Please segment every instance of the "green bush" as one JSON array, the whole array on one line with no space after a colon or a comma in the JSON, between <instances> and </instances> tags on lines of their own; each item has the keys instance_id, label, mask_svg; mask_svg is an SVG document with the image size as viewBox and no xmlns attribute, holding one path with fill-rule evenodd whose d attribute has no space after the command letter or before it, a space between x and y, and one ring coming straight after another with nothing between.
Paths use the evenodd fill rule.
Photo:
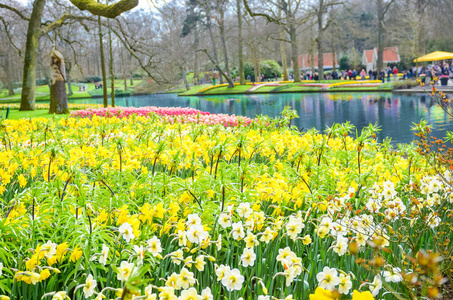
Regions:
<instances>
[{"instance_id":1,"label":"green bush","mask_svg":"<svg viewBox=\"0 0 453 300\"><path fill-rule=\"evenodd\" d=\"M38 86L45 85L49 84L49 80L46 78L41 78L36 80L36 85Z\"/></svg>"},{"instance_id":2,"label":"green bush","mask_svg":"<svg viewBox=\"0 0 453 300\"><path fill-rule=\"evenodd\" d=\"M265 78L271 78L280 77L282 73L282 70L280 66L276 61L272 60L267 60L260 62L261 74L263 74Z\"/></svg>"},{"instance_id":3,"label":"green bush","mask_svg":"<svg viewBox=\"0 0 453 300\"><path fill-rule=\"evenodd\" d=\"M264 60L266 61L261 61L260 64L261 74L263 74L265 78L273 78L277 76L280 77L282 73L282 70L280 66L276 61L272 60ZM253 64L249 62L245 62L244 65L244 74L247 79L250 75L253 79L254 77L254 68Z\"/></svg>"},{"instance_id":4,"label":"green bush","mask_svg":"<svg viewBox=\"0 0 453 300\"><path fill-rule=\"evenodd\" d=\"M350 66L349 65L349 58L346 56L344 56L340 58L339 65L339 69L342 70L349 70Z\"/></svg>"},{"instance_id":5,"label":"green bush","mask_svg":"<svg viewBox=\"0 0 453 300\"><path fill-rule=\"evenodd\" d=\"M103 80L102 77L95 75L93 76L88 76L84 78L85 79L81 81L84 83L86 83L99 82Z\"/></svg>"},{"instance_id":6,"label":"green bush","mask_svg":"<svg viewBox=\"0 0 453 300\"><path fill-rule=\"evenodd\" d=\"M118 89L119 90L115 90L115 96L118 97L126 97L131 96L131 92Z\"/></svg>"},{"instance_id":7,"label":"green bush","mask_svg":"<svg viewBox=\"0 0 453 300\"><path fill-rule=\"evenodd\" d=\"M406 89L418 86L418 82L415 80L403 80L405 81L400 81L394 82L392 83L393 87L393 89Z\"/></svg>"}]
</instances>

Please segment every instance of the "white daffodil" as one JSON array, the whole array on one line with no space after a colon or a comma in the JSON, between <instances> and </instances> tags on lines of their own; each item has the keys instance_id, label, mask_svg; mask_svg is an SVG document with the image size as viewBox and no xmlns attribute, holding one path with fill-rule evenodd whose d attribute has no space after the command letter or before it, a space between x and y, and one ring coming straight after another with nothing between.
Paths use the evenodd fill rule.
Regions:
<instances>
[{"instance_id":1,"label":"white daffodil","mask_svg":"<svg viewBox=\"0 0 453 300\"><path fill-rule=\"evenodd\" d=\"M189 214L187 217L188 221L187 219L186 225L189 227L193 226L194 225L201 225L201 220L198 214Z\"/></svg>"},{"instance_id":2,"label":"white daffodil","mask_svg":"<svg viewBox=\"0 0 453 300\"><path fill-rule=\"evenodd\" d=\"M231 216L228 214L224 212L222 212L219 216L219 224L223 227L221 228L226 228L230 227L232 223L231 220Z\"/></svg>"},{"instance_id":3,"label":"white daffodil","mask_svg":"<svg viewBox=\"0 0 453 300\"><path fill-rule=\"evenodd\" d=\"M230 267L229 266L221 265L220 266L216 268L216 270L217 280L219 281L223 279L227 270L228 272L230 269Z\"/></svg>"},{"instance_id":4,"label":"white daffodil","mask_svg":"<svg viewBox=\"0 0 453 300\"><path fill-rule=\"evenodd\" d=\"M201 298L203 300L213 300L214 298L210 288L208 287L203 290L202 289Z\"/></svg>"},{"instance_id":5,"label":"white daffodil","mask_svg":"<svg viewBox=\"0 0 453 300\"><path fill-rule=\"evenodd\" d=\"M182 269L179 275L178 282L177 284L184 289L188 289L189 287L194 285L196 281L195 277L194 279L194 274L185 268L182 268Z\"/></svg>"},{"instance_id":6,"label":"white daffodil","mask_svg":"<svg viewBox=\"0 0 453 300\"><path fill-rule=\"evenodd\" d=\"M109 251L109 247L104 244L102 246L102 250L101 254L99 258L99 262L104 265L106 264L108 256Z\"/></svg>"},{"instance_id":7,"label":"white daffodil","mask_svg":"<svg viewBox=\"0 0 453 300\"><path fill-rule=\"evenodd\" d=\"M352 288L352 283L350 275L348 275L340 274L339 279L340 280L339 282L338 291L342 294L348 294L350 289Z\"/></svg>"},{"instance_id":8,"label":"white daffodil","mask_svg":"<svg viewBox=\"0 0 453 300\"><path fill-rule=\"evenodd\" d=\"M334 242L333 247L333 251L337 253L340 256L344 255L347 251L348 243L348 238L345 237L340 235L341 236L338 236L336 241Z\"/></svg>"},{"instance_id":9,"label":"white daffodil","mask_svg":"<svg viewBox=\"0 0 453 300\"><path fill-rule=\"evenodd\" d=\"M117 279L121 281L126 281L130 276L134 267L134 265L133 263L129 263L126 261L122 261L119 268L118 269Z\"/></svg>"},{"instance_id":10,"label":"white daffodil","mask_svg":"<svg viewBox=\"0 0 453 300\"><path fill-rule=\"evenodd\" d=\"M332 291L335 287L340 281L339 277L337 275L337 270L334 268L330 268L326 266L323 269L323 271L317 274L316 277L318 281L320 287Z\"/></svg>"},{"instance_id":11,"label":"white daffodil","mask_svg":"<svg viewBox=\"0 0 453 300\"><path fill-rule=\"evenodd\" d=\"M53 243L50 240L46 242L48 243L42 245L42 250L45 254L45 258L46 256L49 260L50 259L54 256L56 252L57 244Z\"/></svg>"},{"instance_id":12,"label":"white daffodil","mask_svg":"<svg viewBox=\"0 0 453 300\"><path fill-rule=\"evenodd\" d=\"M231 234L232 232L233 239L238 240L239 238L243 239L245 236L244 228L242 224L242 222L237 222L232 224L232 229Z\"/></svg>"},{"instance_id":13,"label":"white daffodil","mask_svg":"<svg viewBox=\"0 0 453 300\"><path fill-rule=\"evenodd\" d=\"M244 281L244 276L241 275L239 270L237 269L233 269L231 270L226 270L223 278L222 279L222 283L226 288L228 291L239 290L242 288L242 285Z\"/></svg>"},{"instance_id":14,"label":"white daffodil","mask_svg":"<svg viewBox=\"0 0 453 300\"><path fill-rule=\"evenodd\" d=\"M85 296L85 298L87 298L91 297L94 293L95 287L96 289L97 283L95 279L94 281L92 274L89 274L83 287L83 291Z\"/></svg>"},{"instance_id":15,"label":"white daffodil","mask_svg":"<svg viewBox=\"0 0 453 300\"><path fill-rule=\"evenodd\" d=\"M195 244L199 244L203 241L208 237L208 234L204 229L202 225L192 225L187 232L187 238L190 242Z\"/></svg>"},{"instance_id":16,"label":"white daffodil","mask_svg":"<svg viewBox=\"0 0 453 300\"><path fill-rule=\"evenodd\" d=\"M135 235L134 235L132 226L129 223L125 222L119 227L119 231L125 241L129 243L131 240L135 238Z\"/></svg>"},{"instance_id":17,"label":"white daffodil","mask_svg":"<svg viewBox=\"0 0 453 300\"><path fill-rule=\"evenodd\" d=\"M254 253L253 249L249 248L244 248L243 253L241 256L241 260L242 264L243 267L252 266L253 266L256 258L256 254Z\"/></svg>"},{"instance_id":18,"label":"white daffodil","mask_svg":"<svg viewBox=\"0 0 453 300\"><path fill-rule=\"evenodd\" d=\"M243 218L247 219L251 214L253 211L251 208L251 207L250 203L240 203L237 209L238 215Z\"/></svg>"},{"instance_id":19,"label":"white daffodil","mask_svg":"<svg viewBox=\"0 0 453 300\"><path fill-rule=\"evenodd\" d=\"M177 299L180 300L202 300L202 298L199 294L198 296L196 289L192 287L193 288L186 289L188 290L184 290L181 292L181 296Z\"/></svg>"},{"instance_id":20,"label":"white daffodil","mask_svg":"<svg viewBox=\"0 0 453 300\"><path fill-rule=\"evenodd\" d=\"M392 282L396 283L402 281L403 279L402 275L401 274L401 269L399 268L393 268L389 271L383 271L383 275L385 279L386 282Z\"/></svg>"},{"instance_id":21,"label":"white daffodil","mask_svg":"<svg viewBox=\"0 0 453 300\"><path fill-rule=\"evenodd\" d=\"M369 288L373 296L376 297L382 287L382 281L380 275L376 275L374 278L373 282L369 285Z\"/></svg>"},{"instance_id":22,"label":"white daffodil","mask_svg":"<svg viewBox=\"0 0 453 300\"><path fill-rule=\"evenodd\" d=\"M138 246L139 245L134 245L134 247L133 247L138 259L137 261L137 265L143 265L143 261L145 256L145 251L143 246L142 245Z\"/></svg>"},{"instance_id":23,"label":"white daffodil","mask_svg":"<svg viewBox=\"0 0 453 300\"><path fill-rule=\"evenodd\" d=\"M148 246L147 248L151 253L154 257L155 257L162 252L161 241L155 236L154 236L149 240L147 242Z\"/></svg>"}]
</instances>

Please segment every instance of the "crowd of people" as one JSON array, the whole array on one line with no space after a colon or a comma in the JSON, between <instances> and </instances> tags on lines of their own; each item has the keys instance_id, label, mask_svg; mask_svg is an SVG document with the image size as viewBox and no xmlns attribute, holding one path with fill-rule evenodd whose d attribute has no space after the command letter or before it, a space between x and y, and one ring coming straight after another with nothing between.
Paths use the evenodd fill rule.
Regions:
<instances>
[{"instance_id":1,"label":"crowd of people","mask_svg":"<svg viewBox=\"0 0 453 300\"><path fill-rule=\"evenodd\" d=\"M324 80L376 80L385 81L398 80L399 78L406 79L411 79L421 77L427 78L428 79L437 76L445 75L453 79L453 64L449 65L449 63L430 65L426 67L422 66L414 66L401 72L396 66L389 66L378 73L377 69L371 70L367 72L363 69L359 71L355 69L329 72L324 74ZM306 73L301 75L301 79L306 80L321 80L317 72L312 73L311 71L307 71ZM290 79L294 78L291 73Z\"/></svg>"}]
</instances>

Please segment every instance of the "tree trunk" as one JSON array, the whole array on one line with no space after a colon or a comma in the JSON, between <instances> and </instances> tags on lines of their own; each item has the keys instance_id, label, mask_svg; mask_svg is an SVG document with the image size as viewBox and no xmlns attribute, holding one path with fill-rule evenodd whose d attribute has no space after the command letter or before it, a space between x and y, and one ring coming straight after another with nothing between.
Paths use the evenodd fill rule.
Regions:
<instances>
[{"instance_id":1,"label":"tree trunk","mask_svg":"<svg viewBox=\"0 0 453 300\"><path fill-rule=\"evenodd\" d=\"M186 90L189 91L190 89L189 82L188 84L187 78L186 71L184 66L181 66L182 73L183 79L185 86Z\"/></svg>"},{"instance_id":2,"label":"tree trunk","mask_svg":"<svg viewBox=\"0 0 453 300\"><path fill-rule=\"evenodd\" d=\"M286 42L284 41L285 39L285 30L284 25L280 25L279 27L280 31L280 48L282 63L283 79L284 81L288 81L289 79L287 62L286 51ZM279 9L279 18L281 18L282 12L280 6Z\"/></svg>"},{"instance_id":3,"label":"tree trunk","mask_svg":"<svg viewBox=\"0 0 453 300\"><path fill-rule=\"evenodd\" d=\"M101 66L103 82L103 105L104 107L108 107L108 99L107 82L107 78L105 60L102 29L101 18L102 17L98 16L98 26L99 32L100 52Z\"/></svg>"},{"instance_id":4,"label":"tree trunk","mask_svg":"<svg viewBox=\"0 0 453 300\"><path fill-rule=\"evenodd\" d=\"M35 101L36 79L36 61L39 38L41 30L41 20L43 15L43 11L47 0L35 0L33 4L33 8L28 27L25 51L23 75L21 101L20 110L23 111L35 110Z\"/></svg>"},{"instance_id":5,"label":"tree trunk","mask_svg":"<svg viewBox=\"0 0 453 300\"><path fill-rule=\"evenodd\" d=\"M318 74L319 80L323 80L324 78L323 53L323 47L322 43L323 35L322 31L318 33L317 41L318 55Z\"/></svg>"},{"instance_id":6,"label":"tree trunk","mask_svg":"<svg viewBox=\"0 0 453 300\"><path fill-rule=\"evenodd\" d=\"M194 75L193 77L194 81L194 85L195 83L197 86L199 79L199 59L197 50L199 49L199 36L197 23L195 23L194 28Z\"/></svg>"},{"instance_id":7,"label":"tree trunk","mask_svg":"<svg viewBox=\"0 0 453 300\"><path fill-rule=\"evenodd\" d=\"M298 58L297 32L296 31L296 21L292 11L291 12L291 7L290 5L286 7L284 7L284 8L287 20L287 22L289 26L289 34L291 43L291 47L292 51L291 55L293 66L294 82L299 82L301 81L300 74L300 68Z\"/></svg>"},{"instance_id":8,"label":"tree trunk","mask_svg":"<svg viewBox=\"0 0 453 300\"><path fill-rule=\"evenodd\" d=\"M5 61L5 67L8 92L8 95L11 96L15 95L13 84L13 77L11 65L10 61L9 50L6 54Z\"/></svg>"},{"instance_id":9,"label":"tree trunk","mask_svg":"<svg viewBox=\"0 0 453 300\"><path fill-rule=\"evenodd\" d=\"M113 48L112 41L111 30L110 26L110 22L108 22L109 30L109 66L111 82L111 106L114 107L115 107L115 84L114 65Z\"/></svg>"},{"instance_id":10,"label":"tree trunk","mask_svg":"<svg viewBox=\"0 0 453 300\"><path fill-rule=\"evenodd\" d=\"M219 23L220 34L222 45L224 57L225 71L229 78L231 76L230 69L229 70L228 56L226 42L225 37L224 14L224 10L222 6L220 9L219 7L220 17L220 25ZM233 88L234 84L232 80L228 80L229 88Z\"/></svg>"},{"instance_id":11,"label":"tree trunk","mask_svg":"<svg viewBox=\"0 0 453 300\"><path fill-rule=\"evenodd\" d=\"M212 46L213 56L214 61L216 65L219 65L219 63L215 41L212 29L211 18L211 16L209 11L208 9L206 19L207 17L207 25ZM223 84L223 78L221 74L219 77L220 84ZM220 69L219 72L220 74Z\"/></svg>"},{"instance_id":12,"label":"tree trunk","mask_svg":"<svg viewBox=\"0 0 453 300\"><path fill-rule=\"evenodd\" d=\"M65 76L66 70L63 55L58 51L52 50L50 55L51 59L51 70L50 99L49 114L68 114L69 112L65 82Z\"/></svg>"},{"instance_id":13,"label":"tree trunk","mask_svg":"<svg viewBox=\"0 0 453 300\"><path fill-rule=\"evenodd\" d=\"M335 44L334 39L335 35L334 30L334 26L331 26L332 30L331 31L331 46L332 56L333 72L337 71L336 70L336 57Z\"/></svg>"},{"instance_id":14,"label":"tree trunk","mask_svg":"<svg viewBox=\"0 0 453 300\"><path fill-rule=\"evenodd\" d=\"M131 72L130 75L130 86L133 86L134 82L133 84L133 72Z\"/></svg>"},{"instance_id":15,"label":"tree trunk","mask_svg":"<svg viewBox=\"0 0 453 300\"><path fill-rule=\"evenodd\" d=\"M425 31L426 25L425 27L426 14L425 10L426 4L426 0L417 0L417 14L418 20L416 28L416 33L417 31L416 38L417 36L416 45L417 57L422 56L426 54L426 29Z\"/></svg>"},{"instance_id":16,"label":"tree trunk","mask_svg":"<svg viewBox=\"0 0 453 300\"><path fill-rule=\"evenodd\" d=\"M334 45L332 42L332 54L333 68L333 72L337 71L336 70L336 54Z\"/></svg>"},{"instance_id":17,"label":"tree trunk","mask_svg":"<svg viewBox=\"0 0 453 300\"><path fill-rule=\"evenodd\" d=\"M202 51L207 55L210 60L219 71L220 77L221 79L223 75L227 81L229 85L234 86L234 82L233 84L231 77L227 75L226 74L219 65L215 62L214 58L210 56L207 50L199 50Z\"/></svg>"},{"instance_id":18,"label":"tree trunk","mask_svg":"<svg viewBox=\"0 0 453 300\"><path fill-rule=\"evenodd\" d=\"M294 82L299 82L301 81L300 74L300 68L298 58L298 51L297 42L296 29L294 24L290 24L290 35L292 54L293 71L294 77Z\"/></svg>"},{"instance_id":19,"label":"tree trunk","mask_svg":"<svg viewBox=\"0 0 453 300\"><path fill-rule=\"evenodd\" d=\"M384 41L384 30L383 26L384 18L384 13L383 0L377 0L378 28L378 52L377 69L378 75L383 69L383 61Z\"/></svg>"},{"instance_id":20,"label":"tree trunk","mask_svg":"<svg viewBox=\"0 0 453 300\"><path fill-rule=\"evenodd\" d=\"M240 85L245 85L244 63L243 45L242 36L242 19L241 4L241 0L237 0L236 2L237 6L238 28L238 51L239 67L239 71Z\"/></svg>"},{"instance_id":21,"label":"tree trunk","mask_svg":"<svg viewBox=\"0 0 453 300\"><path fill-rule=\"evenodd\" d=\"M66 63L66 76L68 92L68 96L72 96L73 95L71 79L70 78L70 73L72 66L73 65L69 62L70 63Z\"/></svg>"},{"instance_id":22,"label":"tree trunk","mask_svg":"<svg viewBox=\"0 0 453 300\"><path fill-rule=\"evenodd\" d=\"M324 52L323 47L323 37L324 33L323 22L323 16L324 6L323 8L324 1L320 0L319 6L319 10L317 19L318 27L317 45L318 47L318 76L319 80L324 80L324 75L323 56Z\"/></svg>"}]
</instances>

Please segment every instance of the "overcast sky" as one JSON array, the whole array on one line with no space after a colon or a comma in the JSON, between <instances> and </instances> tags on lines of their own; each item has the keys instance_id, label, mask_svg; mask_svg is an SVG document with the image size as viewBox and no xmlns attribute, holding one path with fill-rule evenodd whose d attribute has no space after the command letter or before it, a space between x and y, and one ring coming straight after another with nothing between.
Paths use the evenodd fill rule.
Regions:
<instances>
[{"instance_id":1,"label":"overcast sky","mask_svg":"<svg viewBox=\"0 0 453 300\"><path fill-rule=\"evenodd\" d=\"M152 8L153 6L150 0L139 0L139 3L138 8ZM25 4L31 1L32 0L16 0ZM137 9L136 7L135 9Z\"/></svg>"}]
</instances>

